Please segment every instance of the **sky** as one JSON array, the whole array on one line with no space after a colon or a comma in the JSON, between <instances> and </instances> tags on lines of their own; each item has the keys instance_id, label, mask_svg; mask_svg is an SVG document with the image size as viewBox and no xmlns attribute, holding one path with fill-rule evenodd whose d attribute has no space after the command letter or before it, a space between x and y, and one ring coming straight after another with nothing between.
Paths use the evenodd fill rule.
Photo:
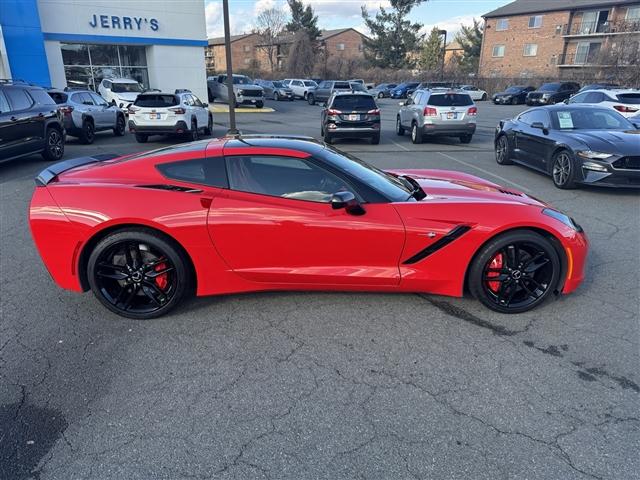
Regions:
<instances>
[{"instance_id":1,"label":"sky","mask_svg":"<svg viewBox=\"0 0 640 480\"><path fill-rule=\"evenodd\" d=\"M412 21L424 24L424 31L428 33L434 26L451 32L449 39L459 30L461 24L471 24L474 17L479 20L482 15L510 2L512 0L428 0L412 10L410 17ZM318 24L321 29L328 29L352 27L368 34L361 15L361 6L365 4L370 12L375 12L380 5L389 5L387 0L303 0L305 4L311 4L318 16ZM257 12L273 7L282 8L287 12L289 11L284 0L229 0L231 34L247 33L252 30ZM205 0L208 38L224 35L222 16L222 0Z\"/></svg>"}]
</instances>

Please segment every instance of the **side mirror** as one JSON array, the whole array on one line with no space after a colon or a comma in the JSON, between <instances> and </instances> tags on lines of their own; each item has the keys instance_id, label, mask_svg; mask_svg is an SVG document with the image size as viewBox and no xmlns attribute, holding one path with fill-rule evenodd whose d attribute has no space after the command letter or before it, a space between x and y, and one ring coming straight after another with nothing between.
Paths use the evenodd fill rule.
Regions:
<instances>
[{"instance_id":1,"label":"side mirror","mask_svg":"<svg viewBox=\"0 0 640 480\"><path fill-rule=\"evenodd\" d=\"M569 99L566 99L562 102L565 104L569 104Z\"/></svg>"},{"instance_id":2,"label":"side mirror","mask_svg":"<svg viewBox=\"0 0 640 480\"><path fill-rule=\"evenodd\" d=\"M112 99L110 103L112 106L116 106L116 102L115 99Z\"/></svg>"},{"instance_id":3,"label":"side mirror","mask_svg":"<svg viewBox=\"0 0 640 480\"><path fill-rule=\"evenodd\" d=\"M331 199L331 203L332 209L336 210L345 208L346 212L352 215L363 215L365 211L358 201L353 193L348 191L344 191L342 192L338 192L333 195Z\"/></svg>"}]
</instances>

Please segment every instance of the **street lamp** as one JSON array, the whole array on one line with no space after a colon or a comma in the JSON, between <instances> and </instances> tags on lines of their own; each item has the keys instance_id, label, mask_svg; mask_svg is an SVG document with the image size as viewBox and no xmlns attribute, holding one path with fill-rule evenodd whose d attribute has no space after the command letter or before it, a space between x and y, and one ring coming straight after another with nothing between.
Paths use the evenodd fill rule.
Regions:
<instances>
[{"instance_id":1,"label":"street lamp","mask_svg":"<svg viewBox=\"0 0 640 480\"><path fill-rule=\"evenodd\" d=\"M233 89L233 74L231 48L229 18L229 13L228 0L223 0L223 16L224 26L225 48L227 77L226 80L228 93L229 121L229 128L226 134L236 136L240 134L236 127L235 110L235 97Z\"/></svg>"},{"instance_id":2,"label":"street lamp","mask_svg":"<svg viewBox=\"0 0 640 480\"><path fill-rule=\"evenodd\" d=\"M447 30L440 30L439 29L438 34L444 36L443 47L442 58L441 69L440 80L443 80L444 78L445 59L446 55L447 34Z\"/></svg>"}]
</instances>

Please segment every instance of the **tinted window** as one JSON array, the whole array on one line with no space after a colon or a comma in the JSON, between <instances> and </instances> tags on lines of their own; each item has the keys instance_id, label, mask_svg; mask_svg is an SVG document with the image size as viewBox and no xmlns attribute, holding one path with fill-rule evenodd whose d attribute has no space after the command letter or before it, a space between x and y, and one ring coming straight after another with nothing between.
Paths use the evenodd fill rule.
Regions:
<instances>
[{"instance_id":1,"label":"tinted window","mask_svg":"<svg viewBox=\"0 0 640 480\"><path fill-rule=\"evenodd\" d=\"M230 188L234 190L292 199L326 203L330 202L333 194L342 191L353 191L343 180L331 173L306 160L288 157L266 156L238 156L227 158L227 166Z\"/></svg>"},{"instance_id":2,"label":"tinted window","mask_svg":"<svg viewBox=\"0 0 640 480\"><path fill-rule=\"evenodd\" d=\"M559 83L547 83L542 85L539 89L541 91L557 91L561 88Z\"/></svg>"},{"instance_id":3,"label":"tinted window","mask_svg":"<svg viewBox=\"0 0 640 480\"><path fill-rule=\"evenodd\" d=\"M275 88L284 88L284 86L282 82L274 81L276 82L272 82L272 86Z\"/></svg>"},{"instance_id":4,"label":"tinted window","mask_svg":"<svg viewBox=\"0 0 640 480\"><path fill-rule=\"evenodd\" d=\"M4 112L8 112L10 109L8 102L3 92L1 90L0 92L0 113Z\"/></svg>"},{"instance_id":5,"label":"tinted window","mask_svg":"<svg viewBox=\"0 0 640 480\"><path fill-rule=\"evenodd\" d=\"M226 173L224 159L220 158L201 158L203 159L189 160L160 164L155 167L166 177L171 179L223 188L228 188L228 181Z\"/></svg>"},{"instance_id":6,"label":"tinted window","mask_svg":"<svg viewBox=\"0 0 640 480\"><path fill-rule=\"evenodd\" d=\"M101 96L92 92L90 92L90 95L96 105L103 106L107 106L108 104Z\"/></svg>"},{"instance_id":7,"label":"tinted window","mask_svg":"<svg viewBox=\"0 0 640 480\"><path fill-rule=\"evenodd\" d=\"M28 109L33 104L31 99L24 90L15 88L10 88L5 90L5 93L13 110L16 111Z\"/></svg>"},{"instance_id":8,"label":"tinted window","mask_svg":"<svg viewBox=\"0 0 640 480\"><path fill-rule=\"evenodd\" d=\"M518 93L523 90L523 87L517 86L513 86L508 88L504 91L507 93Z\"/></svg>"},{"instance_id":9,"label":"tinted window","mask_svg":"<svg viewBox=\"0 0 640 480\"><path fill-rule=\"evenodd\" d=\"M113 93L120 93L131 92L135 93L138 92L142 92L143 90L141 85L137 83L113 83L112 88Z\"/></svg>"},{"instance_id":10,"label":"tinted window","mask_svg":"<svg viewBox=\"0 0 640 480\"><path fill-rule=\"evenodd\" d=\"M157 108L168 107L178 105L178 100L177 96L173 95L149 94L138 96L134 104L135 106L151 108Z\"/></svg>"},{"instance_id":11,"label":"tinted window","mask_svg":"<svg viewBox=\"0 0 640 480\"><path fill-rule=\"evenodd\" d=\"M522 114L519 118L520 121L528 125L532 125L534 123L541 123L545 126L549 126L549 118L546 112L540 109L528 111Z\"/></svg>"},{"instance_id":12,"label":"tinted window","mask_svg":"<svg viewBox=\"0 0 640 480\"><path fill-rule=\"evenodd\" d=\"M589 92L588 94L587 92L585 99L584 98L584 103L599 103L603 101L604 100L604 96L602 93L598 92Z\"/></svg>"},{"instance_id":13,"label":"tinted window","mask_svg":"<svg viewBox=\"0 0 640 480\"><path fill-rule=\"evenodd\" d=\"M582 103L586 100L588 93L580 93L582 94L578 94L570 98L569 103Z\"/></svg>"},{"instance_id":14,"label":"tinted window","mask_svg":"<svg viewBox=\"0 0 640 480\"><path fill-rule=\"evenodd\" d=\"M343 95L335 97L332 107L339 110L347 111L364 110L366 111L376 109L377 107L373 97L366 95Z\"/></svg>"},{"instance_id":15,"label":"tinted window","mask_svg":"<svg viewBox=\"0 0 640 480\"><path fill-rule=\"evenodd\" d=\"M73 99L75 102L87 105L94 105L94 103L91 97L88 93L80 93L73 95Z\"/></svg>"},{"instance_id":16,"label":"tinted window","mask_svg":"<svg viewBox=\"0 0 640 480\"><path fill-rule=\"evenodd\" d=\"M473 102L468 94L444 94L442 95L431 95L428 102L429 105L440 106L468 106L473 104Z\"/></svg>"},{"instance_id":17,"label":"tinted window","mask_svg":"<svg viewBox=\"0 0 640 480\"><path fill-rule=\"evenodd\" d=\"M412 100L412 103L419 104L420 104L422 100L423 94L422 92L419 92L415 94Z\"/></svg>"},{"instance_id":18,"label":"tinted window","mask_svg":"<svg viewBox=\"0 0 640 480\"><path fill-rule=\"evenodd\" d=\"M609 129L618 130L625 129L634 130L634 126L621 115L613 111L589 108L571 110L554 110L551 115L554 128L562 130L604 130Z\"/></svg>"},{"instance_id":19,"label":"tinted window","mask_svg":"<svg viewBox=\"0 0 640 480\"><path fill-rule=\"evenodd\" d=\"M56 104L62 104L66 102L68 97L69 96L65 93L61 92L49 92L49 96L53 99Z\"/></svg>"},{"instance_id":20,"label":"tinted window","mask_svg":"<svg viewBox=\"0 0 640 480\"><path fill-rule=\"evenodd\" d=\"M640 93L629 93L625 94L619 94L617 95L617 99L621 102L628 104L636 104L636 105L640 104Z\"/></svg>"},{"instance_id":21,"label":"tinted window","mask_svg":"<svg viewBox=\"0 0 640 480\"><path fill-rule=\"evenodd\" d=\"M349 82L335 82L333 88L336 89L345 89L350 90L351 88L351 86Z\"/></svg>"},{"instance_id":22,"label":"tinted window","mask_svg":"<svg viewBox=\"0 0 640 480\"><path fill-rule=\"evenodd\" d=\"M55 105L56 103L47 92L41 89L33 89L28 92L34 100L39 104L44 105Z\"/></svg>"},{"instance_id":23,"label":"tinted window","mask_svg":"<svg viewBox=\"0 0 640 480\"><path fill-rule=\"evenodd\" d=\"M304 85L307 86L316 86L316 83L313 81L304 81Z\"/></svg>"}]
</instances>

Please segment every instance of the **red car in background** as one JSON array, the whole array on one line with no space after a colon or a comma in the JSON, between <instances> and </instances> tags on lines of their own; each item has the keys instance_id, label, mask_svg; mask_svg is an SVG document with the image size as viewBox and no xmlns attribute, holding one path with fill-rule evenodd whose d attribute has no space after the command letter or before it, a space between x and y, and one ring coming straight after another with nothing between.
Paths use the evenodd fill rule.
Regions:
<instances>
[{"instance_id":1,"label":"red car in background","mask_svg":"<svg viewBox=\"0 0 640 480\"><path fill-rule=\"evenodd\" d=\"M245 136L196 142L123 157L106 155L68 160L50 166L38 175L29 213L32 234L44 263L58 286L79 292L91 290L108 309L122 316L143 319L163 315L190 294L207 295L266 290L313 290L417 292L462 296L466 288L486 306L501 313L519 313L533 308L554 292L571 293L583 279L588 242L581 228L570 217L527 195L463 173L433 170L406 170L384 171L309 138Z\"/></svg>"}]
</instances>

